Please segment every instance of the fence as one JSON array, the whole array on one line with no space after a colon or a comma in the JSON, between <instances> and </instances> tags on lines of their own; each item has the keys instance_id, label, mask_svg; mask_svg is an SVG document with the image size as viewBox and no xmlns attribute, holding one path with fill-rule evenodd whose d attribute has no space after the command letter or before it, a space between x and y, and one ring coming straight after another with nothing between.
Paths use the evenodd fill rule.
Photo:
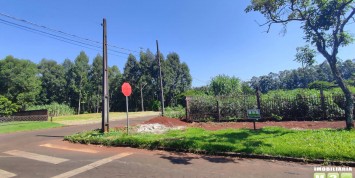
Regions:
<instances>
[{"instance_id":1,"label":"fence","mask_svg":"<svg viewBox=\"0 0 355 178\"><path fill-rule=\"evenodd\" d=\"M342 96L324 96L321 92L320 96L305 96L301 94L298 94L293 97L271 97L267 95L246 95L231 97L216 97L208 96L186 97L186 119L189 121L194 121L198 122L205 121L234 121L247 118L247 109L260 108L261 115L263 120L332 120L343 119L345 116L344 107L345 109L345 98Z\"/></svg>"},{"instance_id":2,"label":"fence","mask_svg":"<svg viewBox=\"0 0 355 178\"><path fill-rule=\"evenodd\" d=\"M36 110L32 111L24 111L15 113L11 116L7 117L0 117L0 122L6 122L23 121L48 121L48 111L46 110Z\"/></svg>"}]
</instances>

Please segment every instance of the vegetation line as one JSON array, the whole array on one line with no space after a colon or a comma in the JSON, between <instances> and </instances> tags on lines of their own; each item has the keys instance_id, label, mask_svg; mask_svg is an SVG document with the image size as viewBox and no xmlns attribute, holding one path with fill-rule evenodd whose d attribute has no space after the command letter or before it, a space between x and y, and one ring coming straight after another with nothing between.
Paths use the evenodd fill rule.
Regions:
<instances>
[{"instance_id":1,"label":"vegetation line","mask_svg":"<svg viewBox=\"0 0 355 178\"><path fill-rule=\"evenodd\" d=\"M314 160L321 159L327 161L355 161L355 139L355 130L334 130L330 129L312 130L294 130L277 127L267 127L256 131L247 129L238 129L236 130L230 129L214 131L209 131L198 128L188 128L184 130L172 130L164 134L145 134L139 133L128 135L124 132L118 131L103 134L98 131L92 131L75 134L64 138L68 141L87 144L97 144L109 146L127 146L150 149L156 149L161 148L185 151L195 153L217 154L226 153L234 153L250 155L265 155L298 158L310 160Z\"/></svg>"}]
</instances>

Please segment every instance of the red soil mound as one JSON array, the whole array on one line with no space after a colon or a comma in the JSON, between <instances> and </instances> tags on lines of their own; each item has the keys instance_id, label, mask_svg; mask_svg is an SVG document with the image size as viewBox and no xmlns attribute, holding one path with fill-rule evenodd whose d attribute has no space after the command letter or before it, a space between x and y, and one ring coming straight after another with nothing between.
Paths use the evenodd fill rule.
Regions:
<instances>
[{"instance_id":1,"label":"red soil mound","mask_svg":"<svg viewBox=\"0 0 355 178\"><path fill-rule=\"evenodd\" d=\"M335 121L331 122L327 121L284 121L282 122L256 122L256 129L259 129L263 127L272 126L277 126L286 128L301 129L312 129L331 128L336 129L341 128L345 128L345 122L343 121ZM229 122L217 123L213 123L209 122L211 123L193 123L189 126L203 128L207 130L216 130L230 128L246 128L253 129L253 122Z\"/></svg>"},{"instance_id":2,"label":"red soil mound","mask_svg":"<svg viewBox=\"0 0 355 178\"><path fill-rule=\"evenodd\" d=\"M202 123L187 123L180 120L166 117L161 117L156 117L143 123L144 124L152 124L156 123L164 125L168 127L175 127L179 126L196 127L203 128L207 130L216 130L230 128L246 128L253 129L253 122L228 122L216 123L212 122ZM331 128L335 129L340 128L345 128L345 121L332 121L334 122L326 121L285 121L283 122L256 122L256 128L259 129L263 127L270 126L277 126L286 128L301 129L310 129Z\"/></svg>"},{"instance_id":3,"label":"red soil mound","mask_svg":"<svg viewBox=\"0 0 355 178\"><path fill-rule=\"evenodd\" d=\"M154 124L156 123L164 125L168 127L186 126L190 125L189 124L178 119L170 118L162 116L159 116L144 122L143 124Z\"/></svg>"}]
</instances>

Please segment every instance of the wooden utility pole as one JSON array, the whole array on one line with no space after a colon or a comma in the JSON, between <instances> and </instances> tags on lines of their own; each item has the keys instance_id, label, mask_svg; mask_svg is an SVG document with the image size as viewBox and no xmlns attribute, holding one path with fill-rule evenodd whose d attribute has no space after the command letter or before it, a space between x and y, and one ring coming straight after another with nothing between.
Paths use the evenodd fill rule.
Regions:
<instances>
[{"instance_id":1,"label":"wooden utility pole","mask_svg":"<svg viewBox=\"0 0 355 178\"><path fill-rule=\"evenodd\" d=\"M102 27L103 25L103 75L102 73L103 79L102 85L103 90L102 95L102 127L101 131L104 132L109 132L109 99L108 80L108 74L107 55L107 35L106 24L106 20L104 17Z\"/></svg>"},{"instance_id":2,"label":"wooden utility pole","mask_svg":"<svg viewBox=\"0 0 355 178\"><path fill-rule=\"evenodd\" d=\"M160 83L161 97L161 108L162 116L164 116L164 101L163 82L162 75L161 66L160 53L158 44L158 40L156 40L157 51L157 55L159 66Z\"/></svg>"}]
</instances>

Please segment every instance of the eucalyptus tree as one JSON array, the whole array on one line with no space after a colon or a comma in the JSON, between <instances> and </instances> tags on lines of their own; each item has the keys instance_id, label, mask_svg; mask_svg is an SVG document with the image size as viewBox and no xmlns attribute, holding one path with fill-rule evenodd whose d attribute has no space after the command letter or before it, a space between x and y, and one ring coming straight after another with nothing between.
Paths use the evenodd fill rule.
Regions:
<instances>
[{"instance_id":1,"label":"eucalyptus tree","mask_svg":"<svg viewBox=\"0 0 355 178\"><path fill-rule=\"evenodd\" d=\"M74 72L74 68L75 64L69 59L65 59L62 65L64 69L65 81L64 99L66 104L67 104L71 107L75 107L76 106L75 97L76 96L75 91L75 80L74 80L76 75Z\"/></svg>"},{"instance_id":2,"label":"eucalyptus tree","mask_svg":"<svg viewBox=\"0 0 355 178\"><path fill-rule=\"evenodd\" d=\"M301 63L303 72L302 71L303 75L302 79L302 88L306 88L307 86L306 77L306 73L305 69L310 66L312 66L315 62L316 51L312 49L310 49L309 45L307 45L303 47L298 47L296 48L297 52L295 56L295 61Z\"/></svg>"},{"instance_id":3,"label":"eucalyptus tree","mask_svg":"<svg viewBox=\"0 0 355 178\"><path fill-rule=\"evenodd\" d=\"M95 111L95 112L99 112L101 100L102 100L102 84L103 64L103 59L101 55L99 53L94 59L92 65L90 66L89 79L89 85L88 92L90 93L88 101Z\"/></svg>"},{"instance_id":4,"label":"eucalyptus tree","mask_svg":"<svg viewBox=\"0 0 355 178\"><path fill-rule=\"evenodd\" d=\"M130 97L130 102L133 103L134 108L138 108L139 102L139 81L141 77L141 70L140 65L136 58L133 54L130 54L128 57L126 64L125 64L123 76L124 82L129 82L132 88L132 94Z\"/></svg>"},{"instance_id":5,"label":"eucalyptus tree","mask_svg":"<svg viewBox=\"0 0 355 178\"><path fill-rule=\"evenodd\" d=\"M141 95L141 100L140 98L141 106L141 110L144 111L144 108L151 108L150 106L155 99L156 92L158 88L157 79L154 78L153 73L153 65L155 58L154 54L148 49L147 48L146 52L141 51L140 54L140 58L139 63L141 70L141 76L139 82L139 87Z\"/></svg>"},{"instance_id":6,"label":"eucalyptus tree","mask_svg":"<svg viewBox=\"0 0 355 178\"><path fill-rule=\"evenodd\" d=\"M190 88L192 79L190 73L189 74L189 69L186 63L181 63L179 55L176 53L171 53L167 55L167 58L164 63L164 73L163 77L164 81L164 85L165 97L167 105L173 105L177 103L176 100L176 96L182 93Z\"/></svg>"},{"instance_id":7,"label":"eucalyptus tree","mask_svg":"<svg viewBox=\"0 0 355 178\"><path fill-rule=\"evenodd\" d=\"M110 67L109 68L109 73L108 77L109 81L109 92L110 100L109 98L110 106L110 111L124 111L125 106L124 97L121 92L121 87L123 83L123 77L119 69L115 64L114 66Z\"/></svg>"},{"instance_id":8,"label":"eucalyptus tree","mask_svg":"<svg viewBox=\"0 0 355 178\"><path fill-rule=\"evenodd\" d=\"M314 46L317 50L328 62L335 80L342 90L346 98L345 117L347 128L354 128L353 112L354 104L354 99L352 94L343 79L338 63L338 57L339 49L352 43L353 41L353 37L347 30L348 25L354 22L355 6L354 0L281 0L277 1L273 0L251 0L251 4L245 9L246 12L257 11L264 15L266 21L263 25L267 26L267 30L268 32L273 24L282 24L285 30L290 22L298 22L304 34L304 40Z\"/></svg>"},{"instance_id":9,"label":"eucalyptus tree","mask_svg":"<svg viewBox=\"0 0 355 178\"><path fill-rule=\"evenodd\" d=\"M84 51L81 51L79 55L76 58L74 62L74 64L73 71L75 75L74 79L75 85L71 86L73 87L76 94L77 104L77 111L79 115L81 112L81 103L85 103L87 98L86 99L88 92L87 93L88 79L88 75L90 67L89 64L89 59L87 55L86 55Z\"/></svg>"}]
</instances>

